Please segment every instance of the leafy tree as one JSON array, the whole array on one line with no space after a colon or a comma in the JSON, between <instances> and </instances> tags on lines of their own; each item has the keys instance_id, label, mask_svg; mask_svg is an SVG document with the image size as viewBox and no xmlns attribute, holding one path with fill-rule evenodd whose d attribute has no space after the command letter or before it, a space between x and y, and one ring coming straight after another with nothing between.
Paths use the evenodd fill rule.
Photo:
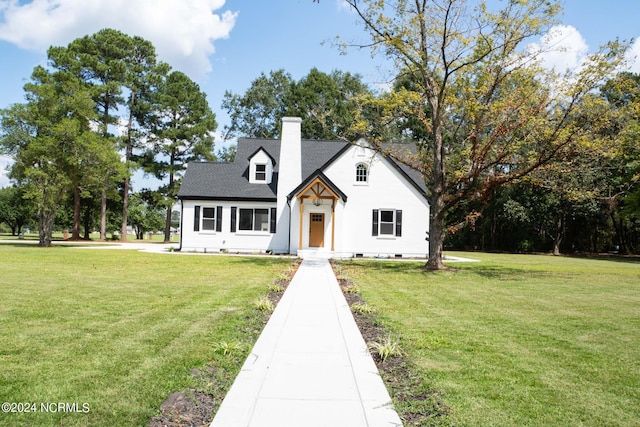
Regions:
<instances>
[{"instance_id":1,"label":"leafy tree","mask_svg":"<svg viewBox=\"0 0 640 427\"><path fill-rule=\"evenodd\" d=\"M430 205L429 259L425 267L429 269L444 269L442 261L443 242L448 232L455 229L449 214L461 203L471 200L481 200L497 188L527 175L554 159L569 156L575 144L585 132L579 120L580 101L612 71L625 48L616 42L591 57L579 71L560 76L539 66L536 60L539 53L523 46L526 41L543 34L553 22L561 7L546 0L509 0L500 11L489 8L485 1L436 0L400 0L393 3L374 0L346 0L369 35L374 53L387 55L414 85L390 94L381 100L372 99L370 103L385 109L390 117L410 118L426 131L416 137L417 154L388 153L423 173L428 190ZM359 127L361 132L368 133L368 123L363 119Z\"/></svg>"},{"instance_id":2,"label":"leafy tree","mask_svg":"<svg viewBox=\"0 0 640 427\"><path fill-rule=\"evenodd\" d=\"M49 59L53 68L77 78L89 88L96 107L105 158L107 151L117 152L116 139L109 131L109 127L117 123L116 113L119 106L124 104L123 89L127 81L132 82L132 78L128 78L128 62L135 63L130 54L134 51L134 39L116 30L104 29L94 34L73 40L67 47L51 47L48 51ZM121 167L114 162L101 163L101 169L95 169L95 177L101 200L101 239L106 238L106 218L107 192L123 175ZM78 239L80 226L80 202L83 195L80 187L76 185L74 189L74 216L73 237ZM137 38L139 47L148 50L150 44Z\"/></svg>"},{"instance_id":3,"label":"leafy tree","mask_svg":"<svg viewBox=\"0 0 640 427\"><path fill-rule=\"evenodd\" d=\"M180 228L181 216L181 215L180 211L173 210L172 213L171 226L176 229Z\"/></svg>"},{"instance_id":4,"label":"leafy tree","mask_svg":"<svg viewBox=\"0 0 640 427\"><path fill-rule=\"evenodd\" d=\"M314 68L298 82L294 81L291 76L283 70L273 71L267 76L263 73L254 81L249 89L242 96L225 92L222 107L230 114L231 124L223 128L224 139L240 136L267 138L277 138L280 133L281 118L285 116L298 116L302 118L302 137L306 139L318 139L331 140L336 139L355 140L357 135L353 130L354 124L358 117L366 117L372 125L371 127L381 133L381 124L375 109L365 109L358 114L360 107L358 101L363 95L373 96L373 92L363 83L360 76L335 70L328 75Z\"/></svg>"},{"instance_id":5,"label":"leafy tree","mask_svg":"<svg viewBox=\"0 0 640 427\"><path fill-rule=\"evenodd\" d=\"M314 68L303 78L294 84L291 93L291 99L287 101L287 115L301 116L303 119L301 132L306 139L330 140L341 139L353 141L357 136L352 132L352 128L357 118L359 109L358 99L365 94L372 96L372 92L361 80L361 76L338 71L327 74Z\"/></svg>"},{"instance_id":6,"label":"leafy tree","mask_svg":"<svg viewBox=\"0 0 640 427\"><path fill-rule=\"evenodd\" d=\"M134 164L134 149L143 147L141 142L146 136L146 124L149 118L152 102L151 98L162 75L168 73L169 67L166 63L157 63L155 49L151 43L139 37L133 37L131 50L125 61L127 65L127 71L124 85L129 91L127 106L129 112L126 127L126 132L122 139L125 153L124 160L125 164L129 170L124 179L122 192L123 196L121 231L121 239L126 239L128 219L129 194L130 190L130 178Z\"/></svg>"},{"instance_id":7,"label":"leafy tree","mask_svg":"<svg viewBox=\"0 0 640 427\"><path fill-rule=\"evenodd\" d=\"M32 200L36 206L40 246L51 246L54 220L57 208L63 202L68 190L73 184L71 171L79 168L82 163L92 160L85 157L91 151L84 149L94 143L95 135L90 128L90 123L95 117L94 104L86 88L74 79L63 73L51 73L39 66L34 69L31 82L25 85L27 103L17 104L2 112L2 126L1 144L3 151L15 157L10 176L26 191L24 197Z\"/></svg>"},{"instance_id":8,"label":"leafy tree","mask_svg":"<svg viewBox=\"0 0 640 427\"><path fill-rule=\"evenodd\" d=\"M229 146L225 146L220 149L216 152L216 157L219 162L230 163L234 161L237 150L237 145L231 145Z\"/></svg>"},{"instance_id":9,"label":"leafy tree","mask_svg":"<svg viewBox=\"0 0 640 427\"><path fill-rule=\"evenodd\" d=\"M270 72L268 77L263 73L253 81L250 87L242 97L226 90L221 107L226 110L230 117L230 123L223 128L223 139L227 140L239 136L263 138L276 138L279 134L280 119L287 114L287 100L291 98L290 94L293 82L291 75L282 70Z\"/></svg>"},{"instance_id":10,"label":"leafy tree","mask_svg":"<svg viewBox=\"0 0 640 427\"><path fill-rule=\"evenodd\" d=\"M214 113L210 110L205 94L200 90L198 85L181 72L173 71L164 78L154 96L150 122L150 137L154 147L147 152L142 160L146 172L150 173L159 179L169 179L158 191L166 208L165 241L170 242L171 220L171 211L175 202L180 180L187 163L196 160L214 160L213 147L214 143L213 134L217 126Z\"/></svg>"},{"instance_id":11,"label":"leafy tree","mask_svg":"<svg viewBox=\"0 0 640 427\"><path fill-rule=\"evenodd\" d=\"M153 94L162 80L162 75L168 73L169 65L162 63L158 63L154 46L148 41L136 36L132 37L112 29L104 29L94 34L76 39L66 47L51 47L49 53L52 65L55 69L64 71L76 76L90 88L98 116L100 134L105 148L116 152L121 147L124 152L124 165L111 164L109 169L95 170L102 181L91 185L99 190L101 201L100 227L102 240L106 237L107 218L107 198L119 197L114 190L114 184L121 180L122 184L122 205L121 238L126 239L128 203L130 188L130 178L135 159L134 150L143 148L141 143L146 137ZM80 224L80 201L87 198L87 191L80 188L75 188L74 237L78 237ZM114 137L113 130L117 125L123 125L123 135L119 138Z\"/></svg>"},{"instance_id":12,"label":"leafy tree","mask_svg":"<svg viewBox=\"0 0 640 427\"><path fill-rule=\"evenodd\" d=\"M24 198L24 189L20 187L6 187L0 189L0 223L5 223L11 230L12 235L20 234L23 227L29 223L34 212L32 204Z\"/></svg>"},{"instance_id":13,"label":"leafy tree","mask_svg":"<svg viewBox=\"0 0 640 427\"><path fill-rule=\"evenodd\" d=\"M640 74L623 72L608 81L603 87L601 93L609 108L606 120L598 130L597 137L601 140L609 139L608 150L601 158L601 165L607 173L604 196L607 206L607 212L610 217L616 232L618 243L623 252L640 252Z\"/></svg>"},{"instance_id":14,"label":"leafy tree","mask_svg":"<svg viewBox=\"0 0 640 427\"><path fill-rule=\"evenodd\" d=\"M131 199L131 204L129 214L131 224L138 240L143 240L145 232L159 230L163 228L164 224L164 220L163 209L156 207L145 201L141 194L134 194Z\"/></svg>"}]
</instances>

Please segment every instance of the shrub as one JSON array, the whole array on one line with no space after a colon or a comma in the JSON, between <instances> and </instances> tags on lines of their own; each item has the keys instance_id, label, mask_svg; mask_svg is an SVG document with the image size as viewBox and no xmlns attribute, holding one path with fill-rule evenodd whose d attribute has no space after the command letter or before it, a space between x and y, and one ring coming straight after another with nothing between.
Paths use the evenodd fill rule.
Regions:
<instances>
[{"instance_id":1,"label":"shrub","mask_svg":"<svg viewBox=\"0 0 640 427\"><path fill-rule=\"evenodd\" d=\"M268 297L269 296L263 296L255 302L255 306L258 310L262 311L271 312L274 310L274 306L272 302Z\"/></svg>"},{"instance_id":2,"label":"shrub","mask_svg":"<svg viewBox=\"0 0 640 427\"><path fill-rule=\"evenodd\" d=\"M351 308L353 312L361 314L369 314L373 313L373 309L370 306L363 302L359 302L351 305Z\"/></svg>"},{"instance_id":3,"label":"shrub","mask_svg":"<svg viewBox=\"0 0 640 427\"><path fill-rule=\"evenodd\" d=\"M375 341L368 343L369 350L373 352L384 362L387 358L397 356L402 356L402 352L399 343L399 339L393 340L389 334L386 339L382 342Z\"/></svg>"},{"instance_id":4,"label":"shrub","mask_svg":"<svg viewBox=\"0 0 640 427\"><path fill-rule=\"evenodd\" d=\"M224 355L228 355L237 351L243 351L244 346L241 342L237 341L222 341L214 344L214 351L217 353L221 353Z\"/></svg>"}]
</instances>

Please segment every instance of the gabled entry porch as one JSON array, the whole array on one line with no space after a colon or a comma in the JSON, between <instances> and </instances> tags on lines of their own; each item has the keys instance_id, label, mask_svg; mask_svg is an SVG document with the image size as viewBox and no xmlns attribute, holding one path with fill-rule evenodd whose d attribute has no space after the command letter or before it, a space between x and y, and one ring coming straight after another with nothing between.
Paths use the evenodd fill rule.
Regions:
<instances>
[{"instance_id":1,"label":"gabled entry porch","mask_svg":"<svg viewBox=\"0 0 640 427\"><path fill-rule=\"evenodd\" d=\"M289 195L290 199L295 197L298 205L297 243L298 251L311 249L321 252L334 252L336 245L336 221L340 219L336 218L336 206L341 201L346 202L347 196L320 171L316 172L304 182ZM293 223L291 229L293 235L295 225Z\"/></svg>"}]
</instances>

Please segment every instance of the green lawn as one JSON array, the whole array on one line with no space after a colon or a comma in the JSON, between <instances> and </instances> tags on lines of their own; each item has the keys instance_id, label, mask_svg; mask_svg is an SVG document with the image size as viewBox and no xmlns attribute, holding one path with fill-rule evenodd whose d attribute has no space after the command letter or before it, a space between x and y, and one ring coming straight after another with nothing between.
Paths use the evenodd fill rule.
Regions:
<instances>
[{"instance_id":1,"label":"green lawn","mask_svg":"<svg viewBox=\"0 0 640 427\"><path fill-rule=\"evenodd\" d=\"M87 402L89 413L44 413L28 414L0 413L0 426L143 426L157 413L160 405L170 392L194 385L189 370L217 363L216 344L223 342L243 342L246 353L257 335L255 300L267 292L268 285L286 269L291 261L272 258L245 258L142 253L123 250L97 250L63 247L45 248L4 243L0 248L0 402L35 402L39 412L41 403L77 403L81 411Z\"/></svg>"},{"instance_id":2,"label":"green lawn","mask_svg":"<svg viewBox=\"0 0 640 427\"><path fill-rule=\"evenodd\" d=\"M363 299L375 308L380 321L389 329L401 334L401 345L431 388L442 393L442 399L452 410L446 422L458 426L640 426L640 262L630 260L610 260L518 255L456 254L479 259L480 263L448 264L457 271L426 273L421 270L422 263L390 262L346 262L342 268L361 287Z\"/></svg>"},{"instance_id":3,"label":"green lawn","mask_svg":"<svg viewBox=\"0 0 640 427\"><path fill-rule=\"evenodd\" d=\"M136 239L134 235L127 235L127 241L132 242L141 242L146 243L150 242L155 243L160 243L164 241L164 234L152 234L149 240L149 233L145 234L143 239ZM0 240L19 240L19 236L14 236L9 233L0 233ZM32 241L37 241L39 238L37 232L32 232L24 235L24 240ZM63 240L64 236L63 232L54 232L52 236L53 240ZM99 232L95 232L90 234L90 239L95 241L99 240L100 236ZM179 243L180 239L178 234L173 234L171 237L171 243ZM107 239L111 239L113 235L110 233L107 234Z\"/></svg>"}]
</instances>

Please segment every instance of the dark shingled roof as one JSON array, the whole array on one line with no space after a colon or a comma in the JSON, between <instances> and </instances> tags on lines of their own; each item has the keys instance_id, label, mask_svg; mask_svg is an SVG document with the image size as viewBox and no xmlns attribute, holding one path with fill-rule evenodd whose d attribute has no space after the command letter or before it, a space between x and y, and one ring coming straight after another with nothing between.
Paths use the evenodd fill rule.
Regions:
<instances>
[{"instance_id":1,"label":"dark shingled roof","mask_svg":"<svg viewBox=\"0 0 640 427\"><path fill-rule=\"evenodd\" d=\"M188 166L178 194L180 199L238 200L248 200L275 201L277 196L277 187L279 167L278 160L280 156L280 140L273 139L239 138L234 163L192 162ZM301 149L301 163L302 181L331 163L351 145L347 142L339 141L302 140ZM249 158L261 148L275 160L273 179L270 185L249 183ZM394 165L408 178L415 187L425 194L425 187L419 173L410 169L391 160Z\"/></svg>"}]
</instances>

